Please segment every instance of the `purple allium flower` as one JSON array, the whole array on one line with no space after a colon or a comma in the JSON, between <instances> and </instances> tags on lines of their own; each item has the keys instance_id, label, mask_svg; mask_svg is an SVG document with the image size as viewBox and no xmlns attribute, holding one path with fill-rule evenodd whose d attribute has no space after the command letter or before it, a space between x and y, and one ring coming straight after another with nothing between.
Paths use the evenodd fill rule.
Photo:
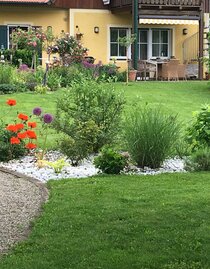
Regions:
<instances>
[{"instance_id":1,"label":"purple allium flower","mask_svg":"<svg viewBox=\"0 0 210 269\"><path fill-rule=\"evenodd\" d=\"M42 112L42 109L39 107L35 107L33 110L33 114L37 116L40 116Z\"/></svg>"},{"instance_id":2,"label":"purple allium flower","mask_svg":"<svg viewBox=\"0 0 210 269\"><path fill-rule=\"evenodd\" d=\"M53 116L50 114L44 114L43 119L44 123L48 123L47 124L52 122L53 120Z\"/></svg>"}]
</instances>

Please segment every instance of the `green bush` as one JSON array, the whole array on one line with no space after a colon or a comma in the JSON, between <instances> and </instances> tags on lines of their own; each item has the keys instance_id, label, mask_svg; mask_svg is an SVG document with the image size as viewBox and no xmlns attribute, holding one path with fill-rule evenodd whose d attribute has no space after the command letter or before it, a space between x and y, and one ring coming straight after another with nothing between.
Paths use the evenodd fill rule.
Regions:
<instances>
[{"instance_id":1,"label":"green bush","mask_svg":"<svg viewBox=\"0 0 210 269\"><path fill-rule=\"evenodd\" d=\"M12 84L16 76L16 68L15 68L12 66L8 64L0 64L0 84Z\"/></svg>"},{"instance_id":2,"label":"green bush","mask_svg":"<svg viewBox=\"0 0 210 269\"><path fill-rule=\"evenodd\" d=\"M142 107L136 107L126 115L126 118L124 126L125 134L125 140L127 144L128 151L133 159L139 167L144 167L159 168L165 159L170 156L173 151L175 145L180 133L180 124L177 123L177 116L171 115L167 115L163 114L159 108L153 108L148 106L149 105Z\"/></svg>"},{"instance_id":3,"label":"green bush","mask_svg":"<svg viewBox=\"0 0 210 269\"><path fill-rule=\"evenodd\" d=\"M12 132L8 131L1 126L0 129L0 138L1 136L0 145L0 161L7 161L18 158L24 155L26 152L25 144L22 142L19 144L11 144L10 142L10 138L14 135Z\"/></svg>"},{"instance_id":4,"label":"green bush","mask_svg":"<svg viewBox=\"0 0 210 269\"><path fill-rule=\"evenodd\" d=\"M48 73L47 78L47 86L51 89L49 90L54 91L61 87L61 76L60 76L55 72L52 70L51 72L51 69Z\"/></svg>"},{"instance_id":5,"label":"green bush","mask_svg":"<svg viewBox=\"0 0 210 269\"><path fill-rule=\"evenodd\" d=\"M97 138L97 137L99 130L97 126L92 120L88 120L87 122L83 122L75 121L75 122L71 124L70 128L68 130L68 137L66 134L65 136L60 138L59 141L59 145L61 152L68 156L73 166L77 166L82 159L87 158L89 154L93 152L93 147Z\"/></svg>"},{"instance_id":6,"label":"green bush","mask_svg":"<svg viewBox=\"0 0 210 269\"><path fill-rule=\"evenodd\" d=\"M98 168L104 173L109 174L118 174L126 167L127 163L127 158L121 154L117 152L111 148L105 148L107 147L103 148L99 156L95 157L94 161L94 165Z\"/></svg>"},{"instance_id":7,"label":"green bush","mask_svg":"<svg viewBox=\"0 0 210 269\"><path fill-rule=\"evenodd\" d=\"M15 85L9 84L0 84L0 94L7 94L12 93L17 91L17 87Z\"/></svg>"},{"instance_id":8,"label":"green bush","mask_svg":"<svg viewBox=\"0 0 210 269\"><path fill-rule=\"evenodd\" d=\"M209 105L206 105L202 106L200 111L196 112L194 116L194 119L191 125L187 130L187 140L191 147L192 151L194 151L205 146L210 147L210 107Z\"/></svg>"},{"instance_id":9,"label":"green bush","mask_svg":"<svg viewBox=\"0 0 210 269\"><path fill-rule=\"evenodd\" d=\"M185 166L186 170L193 171L210 171L210 148L208 147L203 147L205 148L200 148L200 149L192 153L192 155L187 159L186 160Z\"/></svg>"},{"instance_id":10,"label":"green bush","mask_svg":"<svg viewBox=\"0 0 210 269\"><path fill-rule=\"evenodd\" d=\"M65 91L64 95L57 101L57 110L54 125L55 129L64 133L75 139L77 132L75 125L80 124L84 124L87 122L92 121L97 128L96 137L94 138L92 148L93 152L97 152L104 145L113 141L118 131L121 118L121 113L125 102L123 95L115 90L112 85L106 84L100 84L95 81L86 79L82 77L78 83L74 82L69 90Z\"/></svg>"},{"instance_id":11,"label":"green bush","mask_svg":"<svg viewBox=\"0 0 210 269\"><path fill-rule=\"evenodd\" d=\"M51 70L51 73L55 73L60 79L60 83L61 87L67 87L71 85L71 83L75 81L75 80L79 80L81 76L85 75L83 74L82 74L80 66L76 64L71 64L73 65L67 66L56 67Z\"/></svg>"},{"instance_id":12,"label":"green bush","mask_svg":"<svg viewBox=\"0 0 210 269\"><path fill-rule=\"evenodd\" d=\"M49 91L50 90L48 86L41 85L37 85L36 87L35 85L34 91L37 93L42 94L46 94L48 90Z\"/></svg>"},{"instance_id":13,"label":"green bush","mask_svg":"<svg viewBox=\"0 0 210 269\"><path fill-rule=\"evenodd\" d=\"M5 60L6 58L9 62L11 59L11 54L12 56L12 64L16 66L19 66L20 64L20 58L22 63L28 65L30 68L32 63L33 52L32 50L22 49L17 49L15 50L5 50L4 52Z\"/></svg>"}]
</instances>

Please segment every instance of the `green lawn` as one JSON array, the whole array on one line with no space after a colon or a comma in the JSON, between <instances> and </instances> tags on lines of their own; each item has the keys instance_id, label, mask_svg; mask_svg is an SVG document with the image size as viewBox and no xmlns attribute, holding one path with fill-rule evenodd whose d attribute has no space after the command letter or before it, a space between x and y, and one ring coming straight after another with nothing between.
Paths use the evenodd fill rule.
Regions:
<instances>
[{"instance_id":1,"label":"green lawn","mask_svg":"<svg viewBox=\"0 0 210 269\"><path fill-rule=\"evenodd\" d=\"M49 182L50 196L49 202L45 205L42 216L35 222L30 236L26 241L21 243L6 256L0 260L0 269L210 269L210 191L210 173L189 173L187 174L167 174L152 176L118 176L96 177L85 179L73 179ZM166 111L179 114L181 119L187 122L191 119L192 111L199 109L202 104L210 103L210 88L205 81L193 81L191 82L144 82L130 83L128 87L121 83L117 83L116 87L124 91L127 99L126 109L130 109L135 102L149 103L162 106ZM17 111L30 114L35 105L41 107L47 112L54 113L57 98L63 92L61 90L44 95L29 93L23 93L0 96L1 115L5 116L5 121L10 122L15 116ZM4 110L4 102L10 98L15 98L18 103L11 114L5 115ZM50 134L51 147L55 145L56 134Z\"/></svg>"},{"instance_id":2,"label":"green lawn","mask_svg":"<svg viewBox=\"0 0 210 269\"><path fill-rule=\"evenodd\" d=\"M49 202L44 206L44 211L41 217L36 221L29 239L22 243L12 251L10 255L3 257L0 263L0 269L141 269L210 269L210 263L210 173L194 173L192 174L168 174L153 176L118 176L96 177L78 180L74 179L49 182L50 194Z\"/></svg>"},{"instance_id":3,"label":"green lawn","mask_svg":"<svg viewBox=\"0 0 210 269\"><path fill-rule=\"evenodd\" d=\"M160 105L164 107L166 111L177 113L179 114L182 120L187 120L191 119L192 111L198 110L202 104L210 103L210 85L208 86L206 81L195 81L187 82L142 82L130 83L127 87L124 83L119 83L113 84L119 89L125 91L125 95L127 100L127 107L132 107L133 103L140 102L145 103L147 102L156 105ZM46 112L53 113L55 112L55 106L57 97L61 94L63 90L59 90L61 91L51 92L45 95L35 94L31 92L27 93L22 93L7 95L0 95L0 107L2 107L5 101L9 98L15 98L18 103L13 113L6 117L9 121L15 115L16 111L23 112L31 113L32 109L36 106L42 107Z\"/></svg>"}]
</instances>

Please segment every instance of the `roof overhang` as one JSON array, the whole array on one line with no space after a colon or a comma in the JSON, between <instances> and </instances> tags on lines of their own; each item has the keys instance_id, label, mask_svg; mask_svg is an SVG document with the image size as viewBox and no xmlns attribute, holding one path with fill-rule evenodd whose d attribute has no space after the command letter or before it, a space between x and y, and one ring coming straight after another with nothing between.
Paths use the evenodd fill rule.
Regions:
<instances>
[{"instance_id":1,"label":"roof overhang","mask_svg":"<svg viewBox=\"0 0 210 269\"><path fill-rule=\"evenodd\" d=\"M29 5L27 4L32 5L50 5L54 3L56 1L54 0L0 0L0 4L15 5Z\"/></svg>"}]
</instances>

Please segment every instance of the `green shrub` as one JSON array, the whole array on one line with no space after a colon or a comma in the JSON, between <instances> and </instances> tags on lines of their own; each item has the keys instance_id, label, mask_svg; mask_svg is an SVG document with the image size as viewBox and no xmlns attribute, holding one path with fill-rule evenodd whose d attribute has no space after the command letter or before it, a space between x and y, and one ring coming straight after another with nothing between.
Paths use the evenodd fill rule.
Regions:
<instances>
[{"instance_id":1,"label":"green shrub","mask_svg":"<svg viewBox=\"0 0 210 269\"><path fill-rule=\"evenodd\" d=\"M15 85L9 84L0 84L0 93L3 94L7 94L12 93L17 91L17 87Z\"/></svg>"},{"instance_id":2,"label":"green shrub","mask_svg":"<svg viewBox=\"0 0 210 269\"><path fill-rule=\"evenodd\" d=\"M59 77L60 81L60 86L62 87L66 87L70 86L72 82L76 80L81 74L81 72L79 66L77 64L73 64L69 66L66 66L56 67L51 70L50 71L51 74L55 74L55 76Z\"/></svg>"},{"instance_id":3,"label":"green shrub","mask_svg":"<svg viewBox=\"0 0 210 269\"><path fill-rule=\"evenodd\" d=\"M23 64L27 64L30 68L32 63L33 52L32 50L22 49L17 49L15 50L5 50L4 52L5 60L6 58L9 62L11 59L11 54L12 56L12 64L16 66L19 66L20 64L20 59Z\"/></svg>"},{"instance_id":4,"label":"green shrub","mask_svg":"<svg viewBox=\"0 0 210 269\"><path fill-rule=\"evenodd\" d=\"M12 144L10 143L10 139L13 135L13 133L9 131L8 131L1 126L0 129L0 138L1 136L0 145L0 161L7 161L18 158L22 156L26 153L26 150L24 142L22 142L19 144Z\"/></svg>"},{"instance_id":5,"label":"green shrub","mask_svg":"<svg viewBox=\"0 0 210 269\"><path fill-rule=\"evenodd\" d=\"M54 91L61 87L61 76L60 76L56 73L57 72L49 71L47 77L47 86L49 87L51 91Z\"/></svg>"},{"instance_id":6,"label":"green shrub","mask_svg":"<svg viewBox=\"0 0 210 269\"><path fill-rule=\"evenodd\" d=\"M117 152L111 148L105 148L107 147L103 148L99 156L95 157L94 161L94 165L98 168L104 173L109 174L118 174L126 167L127 163L127 158L121 154Z\"/></svg>"},{"instance_id":7,"label":"green shrub","mask_svg":"<svg viewBox=\"0 0 210 269\"><path fill-rule=\"evenodd\" d=\"M13 82L16 75L15 72L16 74L16 68L12 67L11 65L5 64L0 64L0 84L12 84L12 82Z\"/></svg>"},{"instance_id":8,"label":"green shrub","mask_svg":"<svg viewBox=\"0 0 210 269\"><path fill-rule=\"evenodd\" d=\"M186 170L193 171L210 171L210 148L208 147L203 147L205 148L200 148L200 149L192 153L192 155L187 159L186 160L185 166Z\"/></svg>"},{"instance_id":9,"label":"green shrub","mask_svg":"<svg viewBox=\"0 0 210 269\"><path fill-rule=\"evenodd\" d=\"M78 83L74 82L69 90L65 91L64 95L57 101L57 110L54 124L54 128L59 131L61 131L74 139L77 135L77 131L75 127L78 123L82 125L91 120L97 128L96 137L92 139L93 143L92 148L93 152L97 152L102 146L113 141L119 128L119 123L121 119L121 113L125 102L122 94L115 90L112 85L104 84L100 84L92 80L87 80L82 77Z\"/></svg>"},{"instance_id":10,"label":"green shrub","mask_svg":"<svg viewBox=\"0 0 210 269\"><path fill-rule=\"evenodd\" d=\"M59 140L59 145L61 152L68 156L73 166L77 166L82 159L87 158L89 154L93 152L93 147L97 138L97 137L99 130L97 126L92 120L88 120L87 122L83 122L75 121L75 122L71 124L70 128L68 130L68 136L61 137Z\"/></svg>"},{"instance_id":11,"label":"green shrub","mask_svg":"<svg viewBox=\"0 0 210 269\"><path fill-rule=\"evenodd\" d=\"M42 94L46 94L48 90L49 91L50 90L48 86L41 85L37 85L36 87L35 85L34 91L37 93Z\"/></svg>"},{"instance_id":12,"label":"green shrub","mask_svg":"<svg viewBox=\"0 0 210 269\"><path fill-rule=\"evenodd\" d=\"M194 116L194 119L191 125L187 130L187 140L190 145L192 149L192 151L194 151L205 146L210 147L210 107L209 105L205 105L203 106L202 106L200 111L196 112Z\"/></svg>"},{"instance_id":13,"label":"green shrub","mask_svg":"<svg viewBox=\"0 0 210 269\"><path fill-rule=\"evenodd\" d=\"M180 133L180 126L177 122L177 116L171 115L167 115L163 114L159 108L154 108L147 106L142 107L136 107L126 115L126 119L124 127L125 131L125 139L128 147L128 151L133 159L139 167L146 167L156 168L160 167L163 162L172 152Z\"/></svg>"}]
</instances>

